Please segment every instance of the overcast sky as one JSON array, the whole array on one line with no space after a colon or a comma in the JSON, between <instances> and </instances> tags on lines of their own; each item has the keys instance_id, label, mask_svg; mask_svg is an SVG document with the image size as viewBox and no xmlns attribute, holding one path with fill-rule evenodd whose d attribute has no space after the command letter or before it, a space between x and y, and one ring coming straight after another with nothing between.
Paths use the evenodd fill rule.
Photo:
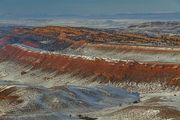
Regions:
<instances>
[{"instance_id":1,"label":"overcast sky","mask_svg":"<svg viewBox=\"0 0 180 120\"><path fill-rule=\"evenodd\" d=\"M144 13L165 12L180 12L180 0L0 0L0 14L6 14L25 15L23 14L32 15L44 14L53 15L67 15L71 14L82 15L91 15L106 14L129 13Z\"/></svg>"}]
</instances>

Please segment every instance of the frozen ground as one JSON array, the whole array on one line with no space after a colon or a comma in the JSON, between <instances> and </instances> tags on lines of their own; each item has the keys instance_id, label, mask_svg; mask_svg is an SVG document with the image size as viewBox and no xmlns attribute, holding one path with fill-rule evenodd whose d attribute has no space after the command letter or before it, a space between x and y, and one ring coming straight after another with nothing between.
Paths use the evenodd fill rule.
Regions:
<instances>
[{"instance_id":1,"label":"frozen ground","mask_svg":"<svg viewBox=\"0 0 180 120\"><path fill-rule=\"evenodd\" d=\"M85 47L83 47L76 50L68 49L64 51L64 53L69 54L79 55L86 56L93 58L97 57L102 58L114 60L130 60L146 62L159 62L180 63L180 48L178 52L166 52L162 53L158 52L150 53L152 52L146 53L142 51L134 52L136 51L129 51L123 50L119 51L115 50L99 50L91 48Z\"/></svg>"},{"instance_id":2,"label":"frozen ground","mask_svg":"<svg viewBox=\"0 0 180 120\"><path fill-rule=\"evenodd\" d=\"M131 104L134 102L139 101L139 94L135 93L129 93L124 90L110 86L105 86L101 85L91 87L69 86L60 86L51 88L47 88L39 86L32 86L9 81L0 81L0 94L1 92L0 99L1 97L0 106L0 118L4 120L15 119L28 119L48 120L71 119L79 119L78 115L88 112L96 111L98 110L121 105L126 105Z\"/></svg>"},{"instance_id":3,"label":"frozen ground","mask_svg":"<svg viewBox=\"0 0 180 120\"><path fill-rule=\"evenodd\" d=\"M148 62L174 63L180 63L180 48L168 48L164 47L160 48L156 48L150 47L151 48L144 47L144 51L149 49L150 52L145 52L141 50L135 51L131 50L131 51L124 50L126 49L119 50L113 49L115 50L101 50L90 47L93 45L89 44L88 44L78 48L79 49L74 49L68 48L62 51L52 52L47 51L40 49L34 48L19 44L13 44L13 46L17 46L23 49L36 52L52 54L59 54L66 55L77 58L77 57L81 57L83 58L92 60L96 58L100 58L112 61L124 61L122 60L129 61ZM153 51L153 49L158 49L156 50L158 51ZM143 48L143 46L138 46L142 48ZM160 53L158 50L162 50Z\"/></svg>"},{"instance_id":4,"label":"frozen ground","mask_svg":"<svg viewBox=\"0 0 180 120\"><path fill-rule=\"evenodd\" d=\"M36 70L32 70L31 67L25 67L14 62L10 61L0 63L0 100L1 98L0 105L0 118L4 120L15 120L13 119L22 120L31 120L35 119L40 120L69 120L73 119L96 120L94 119L103 120L152 120L152 118L156 120L178 120L180 117L180 91L163 90L157 86L159 84L139 85L133 90L133 88L129 89L131 91L138 90L142 93L139 97L139 93L130 93L120 88L120 86L123 86L123 83L117 87L113 87L112 85L105 85L97 83L98 82L93 83L89 82L90 78L83 79L79 77L74 77L69 74L63 74L58 76L54 73L49 71ZM22 71L26 71L26 74L22 74ZM148 89L153 91L149 93Z\"/></svg>"},{"instance_id":5,"label":"frozen ground","mask_svg":"<svg viewBox=\"0 0 180 120\"><path fill-rule=\"evenodd\" d=\"M0 119L7 120L15 120L13 119L22 120L26 119L31 120L35 119L40 120L56 120L63 119L61 120L70 119L79 119L85 117L81 115L94 111L98 111L100 110L117 106L121 106L130 105L134 103L139 102L140 98L139 93L130 93L120 88L115 87L111 85L101 85L97 83L93 83L90 85L83 85L83 82L87 84L87 80L86 82L80 79L74 78L70 75L67 74L56 77L55 73L48 73L44 71L38 70L32 70L28 67L21 66L9 61L10 62L4 62L0 63L0 100L1 98L0 105ZM24 70L28 73L23 76L20 71ZM16 71L14 70L16 67Z\"/></svg>"}]
</instances>

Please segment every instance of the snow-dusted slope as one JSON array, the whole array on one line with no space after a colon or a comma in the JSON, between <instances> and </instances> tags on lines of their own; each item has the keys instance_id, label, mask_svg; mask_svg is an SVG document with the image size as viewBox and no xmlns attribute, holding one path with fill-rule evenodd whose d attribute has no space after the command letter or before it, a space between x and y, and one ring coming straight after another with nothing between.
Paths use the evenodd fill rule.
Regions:
<instances>
[{"instance_id":1,"label":"snow-dusted slope","mask_svg":"<svg viewBox=\"0 0 180 120\"><path fill-rule=\"evenodd\" d=\"M88 112L96 111L104 108L118 106L131 104L139 101L139 93L128 93L127 91L111 86L105 86L101 85L89 87L73 86L60 86L51 88L47 88L38 86L32 86L15 82L5 81L1 81L0 84L0 118L4 120L14 119L34 119L43 120L45 119L50 120L61 119L65 119L65 117L70 118L70 115L75 118L78 118L78 114L82 114Z\"/></svg>"}]
</instances>

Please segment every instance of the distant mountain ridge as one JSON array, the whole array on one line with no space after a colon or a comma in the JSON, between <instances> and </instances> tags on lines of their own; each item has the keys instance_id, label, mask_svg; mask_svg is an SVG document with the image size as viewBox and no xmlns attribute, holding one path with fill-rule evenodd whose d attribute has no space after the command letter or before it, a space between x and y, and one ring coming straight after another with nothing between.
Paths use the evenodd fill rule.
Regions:
<instances>
[{"instance_id":1,"label":"distant mountain ridge","mask_svg":"<svg viewBox=\"0 0 180 120\"><path fill-rule=\"evenodd\" d=\"M88 19L142 19L149 20L147 19L152 20L179 20L180 18L180 13L178 12L170 13L172 12L166 13L162 13L158 12L160 13L119 13L112 15L98 14L100 15L86 15L70 14L64 14L56 15L40 14L33 15L31 14L22 15L14 14L6 14L0 13L0 18L3 19L22 19L37 18L41 18L45 19L50 18L67 18L71 19L75 18Z\"/></svg>"}]
</instances>

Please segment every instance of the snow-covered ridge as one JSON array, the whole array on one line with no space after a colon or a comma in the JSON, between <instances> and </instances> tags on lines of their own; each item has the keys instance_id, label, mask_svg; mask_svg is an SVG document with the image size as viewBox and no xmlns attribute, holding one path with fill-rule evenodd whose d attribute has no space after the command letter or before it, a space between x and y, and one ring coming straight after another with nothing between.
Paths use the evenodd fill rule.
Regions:
<instances>
[{"instance_id":1,"label":"snow-covered ridge","mask_svg":"<svg viewBox=\"0 0 180 120\"><path fill-rule=\"evenodd\" d=\"M125 62L136 62L133 60L122 60L116 59L104 58L94 57L82 55L65 54L58 52L53 52L40 49L36 48L35 48L21 44L13 44L11 45L22 49L26 51L36 53L43 54L54 55L58 55L70 57L76 59L76 58L80 58L88 60L94 60L98 59L105 60L107 62L115 62L115 63L120 61ZM136 63L142 64L144 63L138 62Z\"/></svg>"}]
</instances>

